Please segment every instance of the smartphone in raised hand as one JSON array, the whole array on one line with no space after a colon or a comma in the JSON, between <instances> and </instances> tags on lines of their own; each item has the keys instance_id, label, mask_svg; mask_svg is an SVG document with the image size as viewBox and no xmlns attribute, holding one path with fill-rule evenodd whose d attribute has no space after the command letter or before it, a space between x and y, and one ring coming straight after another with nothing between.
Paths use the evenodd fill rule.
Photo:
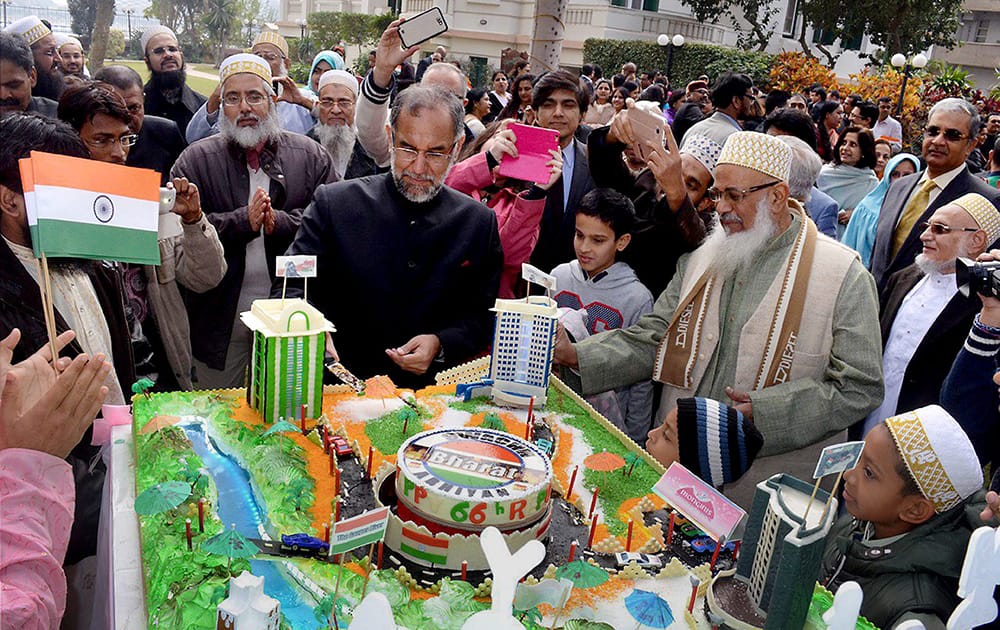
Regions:
<instances>
[{"instance_id":1,"label":"smartphone in raised hand","mask_svg":"<svg viewBox=\"0 0 1000 630\"><path fill-rule=\"evenodd\" d=\"M406 20L397 28L403 48L410 48L445 32L449 28L439 7L433 7Z\"/></svg>"}]
</instances>

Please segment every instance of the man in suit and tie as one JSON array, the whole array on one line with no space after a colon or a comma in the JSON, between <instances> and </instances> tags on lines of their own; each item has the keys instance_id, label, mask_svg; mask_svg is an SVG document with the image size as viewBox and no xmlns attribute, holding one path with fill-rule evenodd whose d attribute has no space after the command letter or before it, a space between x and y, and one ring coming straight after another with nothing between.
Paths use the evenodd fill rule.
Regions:
<instances>
[{"instance_id":1,"label":"man in suit and tie","mask_svg":"<svg viewBox=\"0 0 1000 630\"><path fill-rule=\"evenodd\" d=\"M897 180L890 188L883 203L876 234L871 270L880 289L884 287L890 275L912 264L922 248L918 224L928 221L935 211L967 193L974 192L980 194L1000 208L1000 191L991 188L968 171L964 162L976 145L982 122L975 106L960 98L946 98L931 107L922 145L922 154L927 166L923 171Z\"/></svg>"},{"instance_id":2,"label":"man in suit and tie","mask_svg":"<svg viewBox=\"0 0 1000 630\"><path fill-rule=\"evenodd\" d=\"M556 184L549 189L541 222L538 240L531 256L531 264L548 272L559 264L574 259L573 240L575 228L575 214L581 198L595 186L590 172L585 144L575 139L575 135L587 108L588 102L586 90L582 88L576 76L566 71L555 71L543 75L535 84L532 95L532 107L537 112L538 126L559 131L559 143L563 156L563 171L561 184Z\"/></svg>"},{"instance_id":3,"label":"man in suit and tie","mask_svg":"<svg viewBox=\"0 0 1000 630\"><path fill-rule=\"evenodd\" d=\"M864 433L887 418L906 411L939 403L942 386L954 359L964 343L973 319L983 304L976 295L966 296L959 293L955 278L956 258L975 258L1000 237L1000 211L993 203L977 193L968 193L936 210L928 222L919 224L922 251L916 258L916 262L889 277L880 300L880 323L884 347L882 365L885 393L882 405L869 414L864 424Z\"/></svg>"}]
</instances>

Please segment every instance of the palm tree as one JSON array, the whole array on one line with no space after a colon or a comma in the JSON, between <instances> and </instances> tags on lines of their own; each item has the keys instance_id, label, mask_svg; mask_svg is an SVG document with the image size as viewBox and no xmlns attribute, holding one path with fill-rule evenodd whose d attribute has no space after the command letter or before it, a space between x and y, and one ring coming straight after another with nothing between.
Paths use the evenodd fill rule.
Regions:
<instances>
[{"instance_id":1,"label":"palm tree","mask_svg":"<svg viewBox=\"0 0 1000 630\"><path fill-rule=\"evenodd\" d=\"M223 54L227 44L229 35L236 21L237 3L233 0L209 0L206 4L206 12L203 17L203 21L208 32L212 39L218 42L217 62L221 62Z\"/></svg>"}]
</instances>

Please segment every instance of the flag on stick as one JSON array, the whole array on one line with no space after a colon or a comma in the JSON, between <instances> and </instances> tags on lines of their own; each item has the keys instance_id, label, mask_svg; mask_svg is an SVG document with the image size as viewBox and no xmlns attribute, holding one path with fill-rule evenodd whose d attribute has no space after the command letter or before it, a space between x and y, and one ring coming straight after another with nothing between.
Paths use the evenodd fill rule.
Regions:
<instances>
[{"instance_id":1,"label":"flag on stick","mask_svg":"<svg viewBox=\"0 0 1000 630\"><path fill-rule=\"evenodd\" d=\"M331 533L329 553L331 556L345 553L363 545L375 543L383 539L387 528L389 508L381 508L363 513L355 517L335 523Z\"/></svg>"}]
</instances>

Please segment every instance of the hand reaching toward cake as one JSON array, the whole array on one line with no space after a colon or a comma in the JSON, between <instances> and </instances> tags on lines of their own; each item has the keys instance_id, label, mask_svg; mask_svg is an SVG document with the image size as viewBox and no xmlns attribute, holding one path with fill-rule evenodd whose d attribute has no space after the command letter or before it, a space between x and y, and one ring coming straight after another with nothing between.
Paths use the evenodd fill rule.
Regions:
<instances>
[{"instance_id":1,"label":"hand reaching toward cake","mask_svg":"<svg viewBox=\"0 0 1000 630\"><path fill-rule=\"evenodd\" d=\"M437 357L441 349L441 344L439 338L432 334L416 335L400 348L386 349L386 354L398 365L404 370L416 374L424 374L430 366L432 361Z\"/></svg>"}]
</instances>

